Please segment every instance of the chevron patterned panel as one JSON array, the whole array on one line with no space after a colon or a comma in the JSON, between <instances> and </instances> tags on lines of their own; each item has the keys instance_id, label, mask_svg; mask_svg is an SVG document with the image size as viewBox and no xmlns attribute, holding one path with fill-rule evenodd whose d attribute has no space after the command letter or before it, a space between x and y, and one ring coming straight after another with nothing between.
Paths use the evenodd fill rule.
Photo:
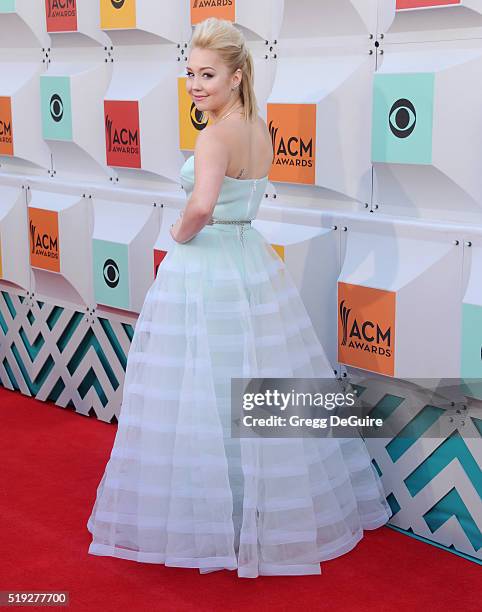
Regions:
<instances>
[{"instance_id":1,"label":"chevron patterned panel","mask_svg":"<svg viewBox=\"0 0 482 612\"><path fill-rule=\"evenodd\" d=\"M407 388L403 381L388 380L382 385L378 384L367 390L361 387L360 398L367 391L365 399L373 407L369 416L393 422L398 430L392 438L367 438L366 442L376 468L382 478L387 498L394 515L389 523L409 533L436 542L449 551L460 553L476 560L482 560L482 404L466 398L465 407L457 405L450 410L439 408L428 393Z\"/></svg>"},{"instance_id":2,"label":"chevron patterned panel","mask_svg":"<svg viewBox=\"0 0 482 612\"><path fill-rule=\"evenodd\" d=\"M122 390L128 352L136 320L111 314L107 316L96 316L91 313L74 310L34 299L27 295L4 291L0 291L0 384L12 390L19 390L38 399L51 401L62 407L68 407L82 414L93 416L108 422L116 422L122 398Z\"/></svg>"}]
</instances>

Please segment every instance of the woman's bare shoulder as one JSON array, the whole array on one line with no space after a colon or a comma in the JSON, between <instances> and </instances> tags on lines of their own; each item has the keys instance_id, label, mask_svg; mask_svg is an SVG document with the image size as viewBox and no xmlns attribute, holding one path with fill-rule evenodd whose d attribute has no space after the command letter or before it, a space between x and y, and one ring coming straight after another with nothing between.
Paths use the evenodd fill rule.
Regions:
<instances>
[{"instance_id":1,"label":"woman's bare shoulder","mask_svg":"<svg viewBox=\"0 0 482 612\"><path fill-rule=\"evenodd\" d=\"M266 123L262 117L259 115L248 124L241 116L238 121L224 121L214 124L208 124L198 136L197 140L204 144L207 141L215 141L218 147L226 150L226 151L239 149L246 141L247 136L246 129L251 130L251 134L254 139L258 152L263 153L268 157L272 158L273 154L272 143L271 137Z\"/></svg>"}]
</instances>

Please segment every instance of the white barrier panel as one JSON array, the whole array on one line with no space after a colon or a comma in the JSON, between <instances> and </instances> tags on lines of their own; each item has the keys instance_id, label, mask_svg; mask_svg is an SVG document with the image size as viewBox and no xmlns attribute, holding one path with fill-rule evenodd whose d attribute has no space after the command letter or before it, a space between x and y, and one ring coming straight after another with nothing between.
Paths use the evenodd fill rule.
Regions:
<instances>
[{"instance_id":1,"label":"white barrier panel","mask_svg":"<svg viewBox=\"0 0 482 612\"><path fill-rule=\"evenodd\" d=\"M159 42L165 41L177 43L190 37L188 6L186 0L178 0L174 3L170 2L160 2L156 0L130 0L124 1L100 0L100 18L101 28L115 41L119 43L137 43L142 41Z\"/></svg>"},{"instance_id":2,"label":"white barrier panel","mask_svg":"<svg viewBox=\"0 0 482 612\"><path fill-rule=\"evenodd\" d=\"M1 64L0 93L0 155L5 166L12 170L25 171L32 171L32 165L46 169L50 167L50 150L42 138L40 106L39 76L43 71L43 64L14 62Z\"/></svg>"},{"instance_id":3,"label":"white barrier panel","mask_svg":"<svg viewBox=\"0 0 482 612\"><path fill-rule=\"evenodd\" d=\"M104 102L106 150L106 163L125 177L147 178L143 173L154 173L157 179L164 177L178 183L180 169L184 159L179 149L178 119L176 115L178 104L177 87L178 65L173 62L135 61L114 63L113 77Z\"/></svg>"},{"instance_id":4,"label":"white barrier panel","mask_svg":"<svg viewBox=\"0 0 482 612\"><path fill-rule=\"evenodd\" d=\"M30 289L30 269L28 253L29 248L26 195L24 190L12 187L0 186L0 279L14 284L25 289Z\"/></svg>"},{"instance_id":5,"label":"white barrier panel","mask_svg":"<svg viewBox=\"0 0 482 612\"><path fill-rule=\"evenodd\" d=\"M71 45L75 40L77 44L81 44L76 35L81 35L105 45L109 40L104 33L100 31L100 18L99 3L88 0L46 0L45 5L45 19L47 32L52 35L53 45L61 40L66 44L68 39ZM67 32L68 38L62 38Z\"/></svg>"},{"instance_id":6,"label":"white barrier panel","mask_svg":"<svg viewBox=\"0 0 482 612\"><path fill-rule=\"evenodd\" d=\"M112 65L104 63L96 65L86 63L67 64L54 62L46 73L40 76L40 83L43 138L49 142L49 146L53 153L54 167L58 178L75 180L79 178L94 180L105 180L109 173L105 163L105 148L103 100L111 79Z\"/></svg>"},{"instance_id":7,"label":"white barrier panel","mask_svg":"<svg viewBox=\"0 0 482 612\"><path fill-rule=\"evenodd\" d=\"M286 5L286 0L265 0L261 2L258 0L232 0L235 5L235 23L242 28L245 35L248 40L253 38L252 33L261 38L270 41L278 38L281 26L283 14L283 5Z\"/></svg>"},{"instance_id":8,"label":"white barrier panel","mask_svg":"<svg viewBox=\"0 0 482 612\"><path fill-rule=\"evenodd\" d=\"M338 0L334 2L321 2L317 0L285 0L285 6L282 25L280 34L280 38L331 38L335 39L348 36L358 37L363 36L368 38L368 34L376 31L378 4L377 0Z\"/></svg>"},{"instance_id":9,"label":"white barrier panel","mask_svg":"<svg viewBox=\"0 0 482 612\"><path fill-rule=\"evenodd\" d=\"M482 271L482 239L481 234L466 236L465 245L464 270L467 282L462 307L462 338L461 361L461 376L467 379L479 379L477 380L467 380L466 391L468 395L478 399L482 399Z\"/></svg>"},{"instance_id":10,"label":"white barrier panel","mask_svg":"<svg viewBox=\"0 0 482 612\"><path fill-rule=\"evenodd\" d=\"M458 377L460 369L460 347L462 246L452 243L460 236L456 231L445 228L439 230L431 229L412 223L403 223L351 220L346 224L348 228L345 257L338 284L338 360L345 365L399 378L425 378Z\"/></svg>"},{"instance_id":11,"label":"white barrier panel","mask_svg":"<svg viewBox=\"0 0 482 612\"><path fill-rule=\"evenodd\" d=\"M392 12L391 21L384 30L386 34L386 43L393 43L423 41L439 41L445 39L467 39L481 36L482 22L482 5L480 0L396 0L397 10Z\"/></svg>"},{"instance_id":12,"label":"white barrier panel","mask_svg":"<svg viewBox=\"0 0 482 612\"><path fill-rule=\"evenodd\" d=\"M26 48L31 47L48 47L49 38L46 33L45 16L45 1L19 0L1 0L0 5L0 48L10 49L8 54L15 57L15 51L22 47Z\"/></svg>"},{"instance_id":13,"label":"white barrier panel","mask_svg":"<svg viewBox=\"0 0 482 612\"><path fill-rule=\"evenodd\" d=\"M272 92L268 99L268 126L271 131L275 157L269 176L271 181L294 183L318 186L336 193L335 198L341 196L346 199L364 203L370 200L371 180L370 143L370 109L372 105L372 75L374 68L374 59L367 54L329 56L280 59ZM333 197L333 194L320 193L321 198ZM303 62L303 70L298 69L299 61Z\"/></svg>"},{"instance_id":14,"label":"white barrier panel","mask_svg":"<svg viewBox=\"0 0 482 612\"><path fill-rule=\"evenodd\" d=\"M90 304L92 300L92 279L88 264L91 258L92 210L90 198L29 189L28 215L30 242L30 263L33 269L34 283L34 290L37 295L50 296L58 299L59 303Z\"/></svg>"},{"instance_id":15,"label":"white barrier panel","mask_svg":"<svg viewBox=\"0 0 482 612\"><path fill-rule=\"evenodd\" d=\"M404 48L386 55L381 67L375 76L374 91L372 146L372 157L374 164L374 202L378 203L382 211L400 215L423 216L460 221L474 221L480 223L482 219L482 184L480 180L482 128L482 91L473 76L482 72L482 48L465 49L441 47L427 43L423 49Z\"/></svg>"},{"instance_id":16,"label":"white barrier panel","mask_svg":"<svg viewBox=\"0 0 482 612\"><path fill-rule=\"evenodd\" d=\"M153 245L159 232L159 212L157 207L96 199L94 203L95 219L93 238L93 271L95 300L99 305L135 312L140 312L147 290L152 283L152 253ZM111 222L115 218L115 225Z\"/></svg>"}]
</instances>

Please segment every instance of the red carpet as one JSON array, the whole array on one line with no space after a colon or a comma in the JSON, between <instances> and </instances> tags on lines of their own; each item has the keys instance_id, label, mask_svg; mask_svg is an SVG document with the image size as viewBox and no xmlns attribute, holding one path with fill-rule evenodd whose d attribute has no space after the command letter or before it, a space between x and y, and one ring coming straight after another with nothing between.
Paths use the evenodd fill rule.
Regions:
<instances>
[{"instance_id":1,"label":"red carpet","mask_svg":"<svg viewBox=\"0 0 482 612\"><path fill-rule=\"evenodd\" d=\"M50 404L26 398L21 394L0 389L1 447L2 487L0 492L3 533L0 561L0 590L64 590L70 593L70 610L110 611L128 607L134 610L150 611L299 610L369 610L373 611L459 609L465 612L480 610L482 573L479 565L385 527L367 533L355 549L342 557L322 563L322 576L238 578L235 573L226 571L202 575L195 569L181 569L88 555L90 536L85 525L95 498L95 491L109 457L116 427Z\"/></svg>"}]
</instances>

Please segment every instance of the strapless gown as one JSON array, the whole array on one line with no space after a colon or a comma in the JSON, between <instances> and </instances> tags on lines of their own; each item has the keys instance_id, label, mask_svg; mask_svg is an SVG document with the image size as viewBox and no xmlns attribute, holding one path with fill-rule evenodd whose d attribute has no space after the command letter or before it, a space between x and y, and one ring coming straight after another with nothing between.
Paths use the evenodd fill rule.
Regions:
<instances>
[{"instance_id":1,"label":"strapless gown","mask_svg":"<svg viewBox=\"0 0 482 612\"><path fill-rule=\"evenodd\" d=\"M136 325L128 356L122 402L114 444L101 481L87 526L93 537L87 552L141 562L199 569L203 573L223 568L237 571L238 576L321 574L320 562L345 554L363 538L363 529L375 529L385 524L393 514L362 438L230 438L230 377L334 377L333 369L317 337L296 286L279 255L253 226L207 224L190 242L173 245L161 263L155 281L149 289ZM225 177L213 215L217 219L255 219L268 178L242 180ZM194 156L189 157L181 170L181 181L188 197L194 185Z\"/></svg>"}]
</instances>

